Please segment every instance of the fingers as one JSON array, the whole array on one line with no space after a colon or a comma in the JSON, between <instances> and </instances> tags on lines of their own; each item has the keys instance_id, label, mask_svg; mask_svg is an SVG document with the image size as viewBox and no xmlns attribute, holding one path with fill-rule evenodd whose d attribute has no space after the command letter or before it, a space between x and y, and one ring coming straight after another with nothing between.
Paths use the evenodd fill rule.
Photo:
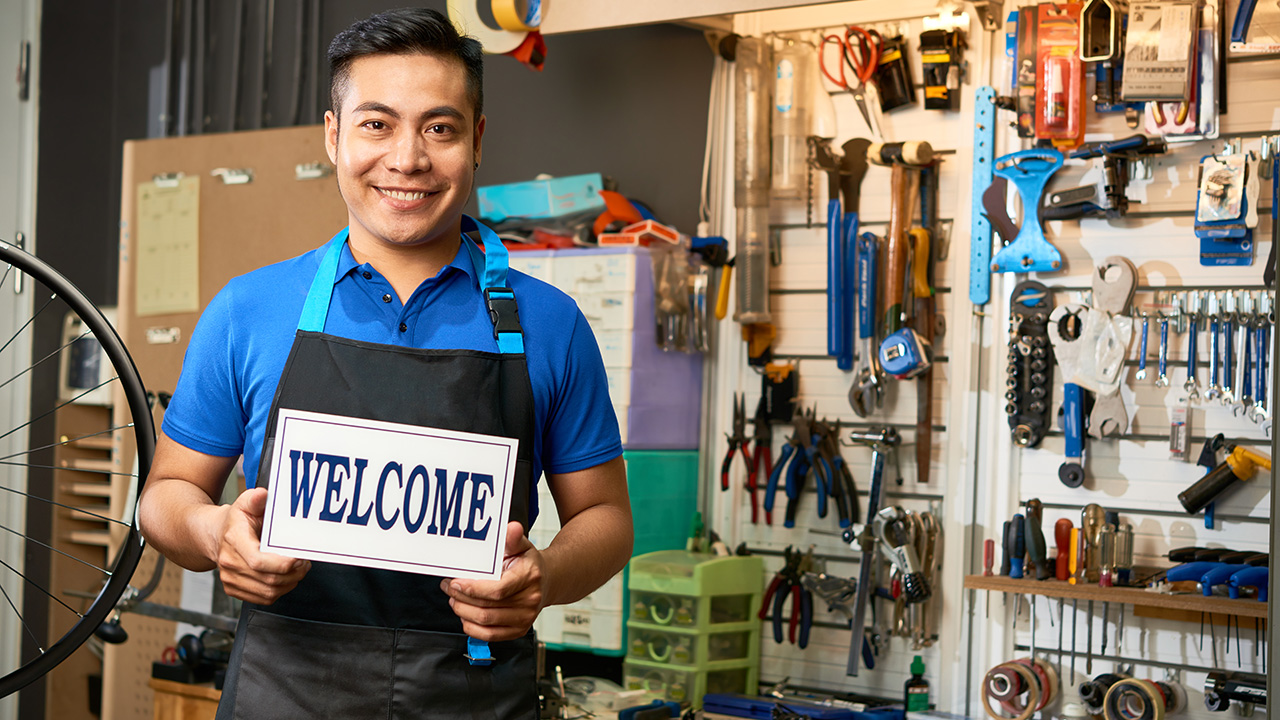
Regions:
<instances>
[{"instance_id":1,"label":"fingers","mask_svg":"<svg viewBox=\"0 0 1280 720\"><path fill-rule=\"evenodd\" d=\"M450 598L450 604L457 616L462 620L464 632L477 639L497 641L519 638L527 633L544 604L544 568L541 554L524 535L522 526L518 523L509 523L507 530L503 576L496 581L457 579L442 579L441 588Z\"/></svg>"},{"instance_id":2,"label":"fingers","mask_svg":"<svg viewBox=\"0 0 1280 720\"><path fill-rule=\"evenodd\" d=\"M265 489L257 488L242 494L228 510L225 516L218 553L218 566L221 579L229 596L257 604L269 605L295 587L310 569L311 562L260 551L260 532L267 494Z\"/></svg>"}]
</instances>

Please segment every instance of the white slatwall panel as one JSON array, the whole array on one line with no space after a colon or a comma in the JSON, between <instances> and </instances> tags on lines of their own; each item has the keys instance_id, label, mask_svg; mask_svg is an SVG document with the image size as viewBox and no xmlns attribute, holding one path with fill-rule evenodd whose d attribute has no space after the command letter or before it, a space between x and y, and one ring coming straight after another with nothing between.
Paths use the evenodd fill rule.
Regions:
<instances>
[{"instance_id":1,"label":"white slatwall panel","mask_svg":"<svg viewBox=\"0 0 1280 720\"><path fill-rule=\"evenodd\" d=\"M997 275L983 321L968 300L968 240L973 89L988 82L1000 89L1004 78L1003 34L987 35L974 26L970 36L970 76L961 113L901 111L886 115L885 127L893 140L926 139L943 152L940 216L953 222L949 251L937 269L938 305L949 329L936 343L933 482L916 484L913 446L899 449L903 486L889 486L892 501L914 510L934 509L943 519L944 559L938 588L941 641L924 652L935 703L943 710L981 716L976 684L986 669L1032 641L1026 602L1014 626L1012 598L961 591L962 575L981 571L981 544L1030 496L1046 502L1045 525L1052 554L1052 524L1061 516L1079 522L1078 507L1091 501L1116 510L1134 526L1136 561L1157 564L1169 548L1195 544L1265 550L1269 542L1269 478L1261 476L1219 501L1217 529L1205 530L1201 517L1185 515L1174 496L1203 474L1194 464L1169 461L1166 437L1176 394L1153 387L1159 326L1151 324L1146 383L1128 382L1123 392L1131 417L1130 439L1088 442L1087 487L1071 490L1057 480L1064 439L1055 431L1035 451L1013 448L1002 406L1009 291L1019 278ZM1052 222L1045 231L1067 261L1063 272L1036 278L1058 289L1057 303L1079 300L1079 291L1089 289L1093 265L1113 253L1127 256L1140 272L1137 303L1151 302L1155 288L1258 288L1269 245L1269 197L1264 187L1253 268L1201 268L1192 226L1198 158L1223 147L1221 141L1173 145L1168 155L1153 159L1153 178L1133 183L1131 217L1118 221ZM805 203L776 203L771 212L783 261L771 279L771 304L779 330L775 352L799 360L802 404L829 418L858 423L845 398L852 379L825 356L825 176L815 173L812 219L819 226L807 228ZM841 621L820 608L809 649L774 645L767 623L763 628L761 680L898 697L914 650L895 638L877 670L850 679L844 673L850 634ZM803 499L797 529L782 529L783 501L775 508L775 526L752 525L738 475L733 493L716 493L710 522L727 540L774 554L789 545L813 545L831 573L856 577L858 560L838 538L833 505L825 521L816 517L812 487ZM734 30L743 34L834 28L841 24L905 23L915 47L922 15L936 12L933 0L866 0L739 15ZM1223 137L1244 136L1247 150L1260 134L1280 131L1280 60L1264 58L1230 63L1230 113L1221 120ZM1200 642L1198 624L1135 617L1126 614L1123 656L1207 668L1214 660L1209 637ZM706 462L718 472L734 391L745 391L749 410L757 402L759 382L744 364L736 325L724 324L712 398L714 442ZM1220 432L1266 451L1266 439L1255 426L1219 405L1192 405L1193 462L1206 435ZM883 235L888 216L888 170L872 167L863 182L861 205L863 228ZM908 444L914 438L915 388L892 383L881 420L897 427ZM1039 600L1035 640L1043 658L1057 662L1057 601ZM867 132L850 95L837 92L838 144ZM1088 141L1125 137L1134 132L1119 118L1090 115ZM1069 161L1051 187L1082 185L1098 175L1093 163ZM1170 333L1170 374L1176 389L1185 377L1187 336ZM1191 695L1187 717L1209 719L1200 694L1203 672L1182 672L1179 677ZM850 447L844 451L863 495L869 483L870 451ZM1080 603L1075 631L1079 655L1071 685L1085 679L1086 605ZM1259 671L1251 621L1240 627L1243 670ZM1236 645L1228 650L1221 624L1216 630L1218 665L1236 670ZM1201 383L1208 381L1208 335L1200 335ZM779 555L767 555L763 584L782 563ZM1118 608L1109 613L1109 653L1113 653ZM1139 666L1138 675L1164 679L1164 669ZM1003 132L1006 152L1022 148L1011 131ZM780 450L788 428L775 427L774 455ZM1067 603L1065 645L1071 646L1071 605ZM1093 674L1114 669L1110 662L1095 658ZM1103 621L1094 619L1094 649L1097 653ZM1137 334L1128 361L1137 364ZM1057 717L1060 703L1043 714ZM1053 403L1060 403L1060 376Z\"/></svg>"}]
</instances>

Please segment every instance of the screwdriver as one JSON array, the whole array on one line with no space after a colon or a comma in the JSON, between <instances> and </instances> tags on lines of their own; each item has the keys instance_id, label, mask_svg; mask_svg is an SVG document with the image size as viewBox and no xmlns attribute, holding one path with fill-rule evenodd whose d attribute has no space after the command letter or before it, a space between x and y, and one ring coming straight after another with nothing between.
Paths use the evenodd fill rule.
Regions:
<instances>
[{"instance_id":1,"label":"screwdriver","mask_svg":"<svg viewBox=\"0 0 1280 720\"><path fill-rule=\"evenodd\" d=\"M983 559L984 565L984 570L983 575L988 577L994 575L992 570L994 561L995 550L994 548L995 544L993 539L988 538L984 542L984 555ZM986 616L989 620L990 614L990 594L988 590L986 598Z\"/></svg>"},{"instance_id":2,"label":"screwdriver","mask_svg":"<svg viewBox=\"0 0 1280 720\"><path fill-rule=\"evenodd\" d=\"M1010 560L1009 577L1019 579L1024 577L1024 563L1026 554L1025 531L1025 517L1020 514L1014 514L1012 521L1012 526L1006 534L1006 555Z\"/></svg>"},{"instance_id":3,"label":"screwdriver","mask_svg":"<svg viewBox=\"0 0 1280 720\"><path fill-rule=\"evenodd\" d=\"M1055 578L1060 581L1067 581L1070 576L1070 542L1072 530L1072 523L1070 519L1060 518L1055 523L1055 544L1057 548L1057 556L1055 562ZM1059 597L1059 644L1058 648L1059 666L1058 670L1060 676L1062 675L1063 653L1063 640L1065 625L1065 599Z\"/></svg>"},{"instance_id":4,"label":"screwdriver","mask_svg":"<svg viewBox=\"0 0 1280 720\"><path fill-rule=\"evenodd\" d=\"M1072 527L1069 550L1069 574L1068 583L1077 585L1077 577L1080 566L1079 562L1080 558L1079 545L1082 539L1079 529ZM1078 634L1078 599L1073 598L1073 634L1071 648L1071 676L1075 677L1076 647L1076 642Z\"/></svg>"},{"instance_id":5,"label":"screwdriver","mask_svg":"<svg viewBox=\"0 0 1280 720\"><path fill-rule=\"evenodd\" d=\"M1032 562L1036 570L1036 579L1042 581L1054 576L1054 571L1049 568L1046 556L1047 552L1045 539L1042 529L1042 519L1043 513L1041 500L1036 499L1026 501L1026 514L1024 519L1026 543Z\"/></svg>"}]
</instances>

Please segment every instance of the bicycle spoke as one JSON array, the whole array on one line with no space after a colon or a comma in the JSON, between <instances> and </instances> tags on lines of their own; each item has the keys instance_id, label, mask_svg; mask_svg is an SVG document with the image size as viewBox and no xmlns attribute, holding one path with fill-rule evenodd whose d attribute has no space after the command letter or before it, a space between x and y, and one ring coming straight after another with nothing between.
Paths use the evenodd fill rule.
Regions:
<instances>
[{"instance_id":1,"label":"bicycle spoke","mask_svg":"<svg viewBox=\"0 0 1280 720\"><path fill-rule=\"evenodd\" d=\"M32 453L75 443L81 440L113 432L117 430L130 429L134 427L134 423L129 423L125 425L117 426L96 432L65 439L54 443L10 454L11 455L0 456L0 460L6 460L14 457L18 457ZM74 469L76 468L63 468L59 469Z\"/></svg>"},{"instance_id":2,"label":"bicycle spoke","mask_svg":"<svg viewBox=\"0 0 1280 720\"><path fill-rule=\"evenodd\" d=\"M0 346L0 353L10 345L26 328L30 326L41 313L56 299L57 295L53 294L46 300L45 304L40 307L26 323L15 331L9 340L5 342L3 346Z\"/></svg>"},{"instance_id":3,"label":"bicycle spoke","mask_svg":"<svg viewBox=\"0 0 1280 720\"><path fill-rule=\"evenodd\" d=\"M58 549L31 536L23 534L4 525L0 525L0 529L24 539L29 542L39 545L55 553L98 571L107 577L111 577L111 572L82 559L76 557Z\"/></svg>"},{"instance_id":4,"label":"bicycle spoke","mask_svg":"<svg viewBox=\"0 0 1280 720\"><path fill-rule=\"evenodd\" d=\"M24 467L38 469L65 470L70 470L70 468L60 466L4 461L0 461L0 466ZM136 478L138 474L104 470L81 468L75 468L74 472L88 473L121 477Z\"/></svg>"},{"instance_id":5,"label":"bicycle spoke","mask_svg":"<svg viewBox=\"0 0 1280 720\"><path fill-rule=\"evenodd\" d=\"M18 610L8 593L0 585L0 594L3 594L5 600L21 623L41 654L45 652L40 640L34 633L29 626L24 616ZM1 286L3 281L0 281Z\"/></svg>"},{"instance_id":6,"label":"bicycle spoke","mask_svg":"<svg viewBox=\"0 0 1280 720\"><path fill-rule=\"evenodd\" d=\"M23 428L27 427L62 408L74 403L81 398L93 392L118 379L118 376L114 376L93 387L86 390L72 398L35 417L31 418L28 422L17 426L7 432L0 434L0 440Z\"/></svg>"},{"instance_id":7,"label":"bicycle spoke","mask_svg":"<svg viewBox=\"0 0 1280 720\"><path fill-rule=\"evenodd\" d=\"M0 384L0 389L29 372L45 361L56 356L79 340L91 334L89 330L72 339L72 340L51 352L25 369L15 374L14 376Z\"/></svg>"},{"instance_id":8,"label":"bicycle spoke","mask_svg":"<svg viewBox=\"0 0 1280 720\"><path fill-rule=\"evenodd\" d=\"M79 618L84 618L83 614L78 611L37 583L32 581L23 574L2 560L0 560L0 564L11 571L26 582L42 592L47 596L60 604Z\"/></svg>"},{"instance_id":9,"label":"bicycle spoke","mask_svg":"<svg viewBox=\"0 0 1280 720\"><path fill-rule=\"evenodd\" d=\"M130 527L131 523L94 513L84 509L61 503L55 501L38 495L27 493L6 487L0 486L0 490L18 495L47 504L63 508L107 522L118 524L126 527Z\"/></svg>"}]
</instances>

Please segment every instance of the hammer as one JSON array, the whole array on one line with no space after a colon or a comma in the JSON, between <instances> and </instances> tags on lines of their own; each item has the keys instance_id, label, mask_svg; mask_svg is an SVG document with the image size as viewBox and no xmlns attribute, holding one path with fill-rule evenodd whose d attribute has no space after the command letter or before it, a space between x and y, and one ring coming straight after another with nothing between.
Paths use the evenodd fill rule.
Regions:
<instances>
[{"instance_id":1,"label":"hammer","mask_svg":"<svg viewBox=\"0 0 1280 720\"><path fill-rule=\"evenodd\" d=\"M886 305L888 309L885 316L884 335L892 334L902 327L910 242L908 235L919 176L917 169L932 162L934 156L931 145L923 140L910 142L878 143L869 146L867 156L869 163L891 167L891 193L890 218L887 235L886 288Z\"/></svg>"}]
</instances>

